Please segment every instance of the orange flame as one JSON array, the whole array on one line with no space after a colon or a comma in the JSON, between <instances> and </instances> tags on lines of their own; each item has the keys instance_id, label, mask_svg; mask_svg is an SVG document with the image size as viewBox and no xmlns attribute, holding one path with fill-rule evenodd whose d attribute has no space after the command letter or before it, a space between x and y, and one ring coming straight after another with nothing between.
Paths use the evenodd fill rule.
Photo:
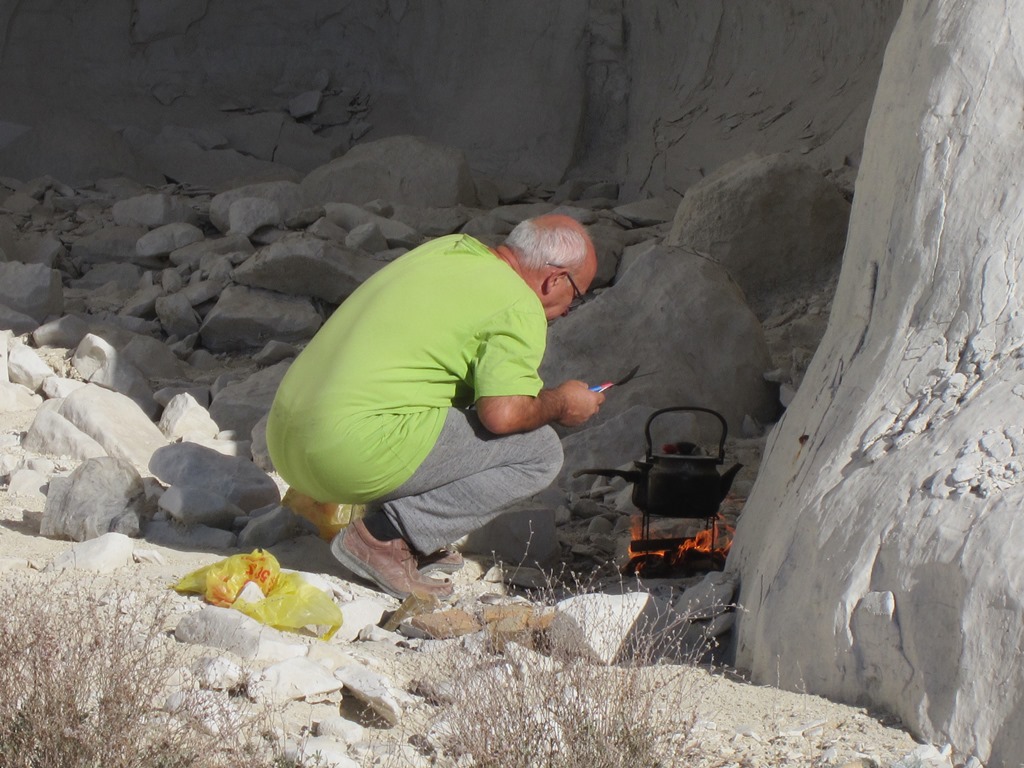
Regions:
<instances>
[{"instance_id":1,"label":"orange flame","mask_svg":"<svg viewBox=\"0 0 1024 768\"><path fill-rule=\"evenodd\" d=\"M634 518L632 528L633 540L629 549L629 556L638 559L635 570L642 571L645 562L657 562L670 568L681 566L703 555L716 562L723 563L731 547L735 529L719 516L712 521L711 525L691 537L686 538L679 543L663 549L652 549L648 546L641 552L635 550L633 546L642 537L642 526L641 517ZM648 544L660 543L656 540L649 540Z\"/></svg>"}]
</instances>

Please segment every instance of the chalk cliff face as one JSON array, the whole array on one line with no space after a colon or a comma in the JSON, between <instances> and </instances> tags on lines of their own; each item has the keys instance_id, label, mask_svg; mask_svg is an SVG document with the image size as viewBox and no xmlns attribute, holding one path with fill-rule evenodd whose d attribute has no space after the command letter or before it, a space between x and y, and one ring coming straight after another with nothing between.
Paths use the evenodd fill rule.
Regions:
<instances>
[{"instance_id":1,"label":"chalk cliff face","mask_svg":"<svg viewBox=\"0 0 1024 768\"><path fill-rule=\"evenodd\" d=\"M1023 564L1020 513L1024 492L1024 393L1021 383L1022 308L1020 247L1024 199L1018 177L1024 154L1020 121L1024 46L1014 31L1024 20L1024 7L909 0L889 45L868 129L839 285L827 333L788 412L773 432L765 462L740 522L730 563L742 579L738 662L761 680L884 705L932 743L950 742L961 759L973 754L989 766L1017 766L1024 760L1024 666L1019 649L1024 641Z\"/></svg>"},{"instance_id":2,"label":"chalk cliff face","mask_svg":"<svg viewBox=\"0 0 1024 768\"><path fill-rule=\"evenodd\" d=\"M208 151L232 149L263 162L304 173L361 140L411 132L464 150L474 172L503 180L554 184L571 177L616 178L626 198L667 194L671 199L726 161L750 152L798 151L822 171L856 164L886 40L902 4L897 0L824 4L808 0L740 4L718 0L682 3L659 0L527 0L510 4L447 0L427 5L398 0L284 3L261 0L119 0L85 4L62 0L0 1L0 150L39 125L47 125L50 144L21 142L21 162L5 173L21 176L62 170L47 154L84 130L63 117L90 118L114 130L143 161L152 142L189 139ZM77 151L113 152L109 139L86 143Z\"/></svg>"}]
</instances>

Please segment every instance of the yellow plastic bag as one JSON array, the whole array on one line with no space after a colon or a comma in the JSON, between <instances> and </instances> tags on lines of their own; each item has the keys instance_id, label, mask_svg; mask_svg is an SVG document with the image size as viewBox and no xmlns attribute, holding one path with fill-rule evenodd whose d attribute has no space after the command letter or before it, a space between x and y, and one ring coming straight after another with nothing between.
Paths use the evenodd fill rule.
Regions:
<instances>
[{"instance_id":1,"label":"yellow plastic bag","mask_svg":"<svg viewBox=\"0 0 1024 768\"><path fill-rule=\"evenodd\" d=\"M289 488L282 499L281 503L295 513L309 520L316 526L319 536L326 540L330 540L343 528L350 524L354 520L359 519L365 515L365 505L322 503L292 488Z\"/></svg>"},{"instance_id":2,"label":"yellow plastic bag","mask_svg":"<svg viewBox=\"0 0 1024 768\"><path fill-rule=\"evenodd\" d=\"M297 630L309 625L327 626L327 630L320 638L329 640L342 624L341 611L330 596L306 582L297 573L282 573L277 559L270 553L260 548L248 554L238 554L196 570L183 577L174 587L177 592L202 594L211 604L223 607L232 607L267 625L278 629ZM256 602L235 599L248 582L256 583L265 598Z\"/></svg>"},{"instance_id":3,"label":"yellow plastic bag","mask_svg":"<svg viewBox=\"0 0 1024 768\"><path fill-rule=\"evenodd\" d=\"M258 549L251 553L235 555L213 564L201 568L183 577L175 587L176 591L203 594L208 602L214 605L225 607L231 606L238 594L249 581L254 582L266 596L272 591L280 576L280 568L277 560L271 553Z\"/></svg>"},{"instance_id":4,"label":"yellow plastic bag","mask_svg":"<svg viewBox=\"0 0 1024 768\"><path fill-rule=\"evenodd\" d=\"M236 599L232 607L261 622L279 629L296 629L311 625L327 626L327 631L320 635L321 639L329 640L340 627L343 620L342 613L331 597L321 590L304 581L300 575L295 573L282 573L273 591L262 600L257 602Z\"/></svg>"}]
</instances>

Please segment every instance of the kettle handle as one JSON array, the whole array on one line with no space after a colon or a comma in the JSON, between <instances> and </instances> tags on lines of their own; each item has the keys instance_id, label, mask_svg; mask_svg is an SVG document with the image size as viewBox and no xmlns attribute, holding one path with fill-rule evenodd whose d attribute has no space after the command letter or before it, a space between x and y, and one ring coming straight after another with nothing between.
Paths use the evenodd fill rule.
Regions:
<instances>
[{"instance_id":1,"label":"kettle handle","mask_svg":"<svg viewBox=\"0 0 1024 768\"><path fill-rule=\"evenodd\" d=\"M650 432L651 425L655 418L665 413L682 411L701 412L709 414L717 418L721 424L721 434L719 442L719 452L718 463L724 462L725 452L724 448L727 434L727 423L724 417L719 413L711 409L700 407L694 407L678 406L676 407L668 407L657 410L650 415L645 424L645 432L647 456L649 460L653 456L651 430Z\"/></svg>"}]
</instances>

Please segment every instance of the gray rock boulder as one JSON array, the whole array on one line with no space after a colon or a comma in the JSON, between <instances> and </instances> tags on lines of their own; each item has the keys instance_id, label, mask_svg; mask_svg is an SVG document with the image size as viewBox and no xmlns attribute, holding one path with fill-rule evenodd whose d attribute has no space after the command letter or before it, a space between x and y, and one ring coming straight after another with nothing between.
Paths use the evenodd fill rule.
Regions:
<instances>
[{"instance_id":1,"label":"gray rock boulder","mask_svg":"<svg viewBox=\"0 0 1024 768\"><path fill-rule=\"evenodd\" d=\"M34 411L40 404L43 399L21 385L0 381L0 411Z\"/></svg>"},{"instance_id":2,"label":"gray rock boulder","mask_svg":"<svg viewBox=\"0 0 1024 768\"><path fill-rule=\"evenodd\" d=\"M268 512L253 517L238 534L238 546L244 549L259 548L269 548L287 539L315 533L315 529L309 521L295 514L289 509L279 504Z\"/></svg>"},{"instance_id":3,"label":"gray rock boulder","mask_svg":"<svg viewBox=\"0 0 1024 768\"><path fill-rule=\"evenodd\" d=\"M837 187L804 162L789 155L777 154L763 157L748 158L730 163L693 186L679 205L665 244L690 247L722 265L745 293L752 308L761 318L769 308L765 304L783 294L804 290L836 272L843 252L851 207Z\"/></svg>"},{"instance_id":4,"label":"gray rock boulder","mask_svg":"<svg viewBox=\"0 0 1024 768\"><path fill-rule=\"evenodd\" d=\"M233 229L239 230L231 226L231 208L237 202L243 200L261 200L276 205L279 222L283 222L300 211L306 205L302 189L294 182L285 180L251 184L237 187L216 195L211 200L209 213L211 222L219 230L226 233Z\"/></svg>"},{"instance_id":5,"label":"gray rock boulder","mask_svg":"<svg viewBox=\"0 0 1024 768\"><path fill-rule=\"evenodd\" d=\"M600 224L596 224L588 227L588 231L594 244L598 262L598 268L591 285L591 289L604 287L610 284L616 276L621 258L625 245L625 234L621 228Z\"/></svg>"},{"instance_id":6,"label":"gray rock boulder","mask_svg":"<svg viewBox=\"0 0 1024 768\"><path fill-rule=\"evenodd\" d=\"M165 513L172 519L186 526L201 525L228 530L231 530L236 519L244 516L245 512L220 493L194 486L173 485L161 495L157 505L159 510Z\"/></svg>"},{"instance_id":7,"label":"gray rock boulder","mask_svg":"<svg viewBox=\"0 0 1024 768\"><path fill-rule=\"evenodd\" d=\"M66 348L74 348L89 331L89 324L77 315L65 315L54 320L41 325L32 332L32 340L38 347L51 346Z\"/></svg>"},{"instance_id":8,"label":"gray rock boulder","mask_svg":"<svg viewBox=\"0 0 1024 768\"><path fill-rule=\"evenodd\" d=\"M172 441L188 436L197 436L205 438L213 438L220 431L218 426L209 413L189 392L182 392L172 397L166 405L161 415L158 427L167 438Z\"/></svg>"},{"instance_id":9,"label":"gray rock boulder","mask_svg":"<svg viewBox=\"0 0 1024 768\"><path fill-rule=\"evenodd\" d=\"M66 378L54 375L45 378L41 386L41 391L48 399L62 399L68 396L73 391L85 385L85 382L75 379Z\"/></svg>"},{"instance_id":10,"label":"gray rock boulder","mask_svg":"<svg viewBox=\"0 0 1024 768\"><path fill-rule=\"evenodd\" d=\"M57 347L68 349L77 347L85 336L90 333L99 336L109 343L119 346L128 345L138 334L102 316L72 314L68 314L42 325L32 332L32 340L37 347Z\"/></svg>"},{"instance_id":11,"label":"gray rock boulder","mask_svg":"<svg viewBox=\"0 0 1024 768\"><path fill-rule=\"evenodd\" d=\"M213 237L185 246L174 251L169 256L170 262L177 266L196 267L210 254L228 254L239 253L248 254L254 252L254 247L247 237L239 234L229 234L223 237Z\"/></svg>"},{"instance_id":12,"label":"gray rock boulder","mask_svg":"<svg viewBox=\"0 0 1024 768\"><path fill-rule=\"evenodd\" d=\"M150 379L173 379L184 377L187 372L187 366L175 356L166 344L150 336L138 334L132 337L130 341L122 346L120 353L129 361L145 376Z\"/></svg>"},{"instance_id":13,"label":"gray rock boulder","mask_svg":"<svg viewBox=\"0 0 1024 768\"><path fill-rule=\"evenodd\" d=\"M345 241L347 247L371 253L388 249L388 243L379 226L373 222L368 222L357 226L346 236Z\"/></svg>"},{"instance_id":14,"label":"gray rock boulder","mask_svg":"<svg viewBox=\"0 0 1024 768\"><path fill-rule=\"evenodd\" d=\"M0 303L14 311L27 316L39 323L43 322L48 316L60 314L63 310L64 298L61 276L58 271L39 264L24 264L17 262L0 262Z\"/></svg>"},{"instance_id":15,"label":"gray rock boulder","mask_svg":"<svg viewBox=\"0 0 1024 768\"><path fill-rule=\"evenodd\" d=\"M560 648L578 648L580 654L605 665L633 658L650 658L651 644L659 633L663 631L671 613L669 606L650 594L641 591L619 595L599 594L583 594L566 599L556 605L556 615L550 630Z\"/></svg>"},{"instance_id":16,"label":"gray rock boulder","mask_svg":"<svg viewBox=\"0 0 1024 768\"><path fill-rule=\"evenodd\" d=\"M19 341L10 344L7 361L8 379L13 383L20 384L33 391L39 391L43 381L54 374L53 370L44 362L34 350Z\"/></svg>"},{"instance_id":17,"label":"gray rock boulder","mask_svg":"<svg viewBox=\"0 0 1024 768\"><path fill-rule=\"evenodd\" d=\"M326 220L350 232L354 231L368 224L375 225L389 247L413 247L423 241L422 234L403 222L373 212L353 203L327 203L323 206Z\"/></svg>"},{"instance_id":18,"label":"gray rock boulder","mask_svg":"<svg viewBox=\"0 0 1024 768\"><path fill-rule=\"evenodd\" d=\"M290 637L285 633L263 625L242 613L233 609L208 606L201 610L184 616L177 625L174 636L179 642L201 645L228 651L243 659L280 660L303 656L308 653L308 646L296 638Z\"/></svg>"},{"instance_id":19,"label":"gray rock boulder","mask_svg":"<svg viewBox=\"0 0 1024 768\"><path fill-rule=\"evenodd\" d=\"M101 336L89 333L84 336L77 346L71 358L71 362L78 373L86 380L109 361L117 356L117 352L113 345L109 343Z\"/></svg>"},{"instance_id":20,"label":"gray rock boulder","mask_svg":"<svg viewBox=\"0 0 1024 768\"><path fill-rule=\"evenodd\" d=\"M1018 524L1024 496L1024 401L1017 353L1024 296L1019 289L1017 239L1024 205L1018 171L1024 159L1019 109L1004 97L1018 80L1020 41L1003 33L1024 20L1024 6L907 1L890 42L869 123L851 227L828 330L786 415L774 429L757 479L738 525L727 568L740 576L735 659L756 681L877 706L897 715L918 739L952 745L953 761L1004 767L1024 762L1024 709L1012 691L1024 688L1024 657L1014 651L1024 642L1024 533ZM970 106L936 110L936 102L953 105L970 83Z\"/></svg>"},{"instance_id":21,"label":"gray rock boulder","mask_svg":"<svg viewBox=\"0 0 1024 768\"><path fill-rule=\"evenodd\" d=\"M169 337L173 336L179 339L198 332L202 319L194 307L186 291L158 297L154 303L154 310L162 328ZM208 285L211 281L205 281Z\"/></svg>"},{"instance_id":22,"label":"gray rock boulder","mask_svg":"<svg viewBox=\"0 0 1024 768\"><path fill-rule=\"evenodd\" d=\"M52 232L37 232L33 231L21 232L12 228L7 229L0 225L0 252L6 253L7 260L30 264L39 264L51 268L55 266L58 258L66 253L66 249L60 239Z\"/></svg>"},{"instance_id":23,"label":"gray rock boulder","mask_svg":"<svg viewBox=\"0 0 1024 768\"><path fill-rule=\"evenodd\" d=\"M495 558L508 564L545 567L550 567L560 553L553 514L550 508L526 504L510 508L470 534L460 543L459 550Z\"/></svg>"},{"instance_id":24,"label":"gray rock boulder","mask_svg":"<svg viewBox=\"0 0 1024 768\"><path fill-rule=\"evenodd\" d=\"M673 221L675 211L664 198L656 197L623 204L612 209L615 214L625 218L637 227L645 227Z\"/></svg>"},{"instance_id":25,"label":"gray rock boulder","mask_svg":"<svg viewBox=\"0 0 1024 768\"><path fill-rule=\"evenodd\" d=\"M192 443L177 443L164 446L153 453L148 469L166 485L200 489L216 493L246 512L280 501L280 494L276 484L269 476L247 459L225 455L206 447Z\"/></svg>"},{"instance_id":26,"label":"gray rock boulder","mask_svg":"<svg viewBox=\"0 0 1024 768\"><path fill-rule=\"evenodd\" d=\"M290 364L291 360L286 360L256 373L240 381L232 383L217 391L211 403L209 410L211 416L223 430L230 430L240 437L249 436L253 431L255 426L268 413L276 391Z\"/></svg>"},{"instance_id":27,"label":"gray rock boulder","mask_svg":"<svg viewBox=\"0 0 1024 768\"><path fill-rule=\"evenodd\" d=\"M159 407L152 397L153 393L144 375L129 359L100 337L92 334L87 334L79 344L72 358L72 363L85 380L127 396L152 420L159 412Z\"/></svg>"},{"instance_id":28,"label":"gray rock boulder","mask_svg":"<svg viewBox=\"0 0 1024 768\"><path fill-rule=\"evenodd\" d=\"M280 227L283 223L283 217L280 207L275 201L258 198L241 198L231 204L228 217L229 227L229 232L249 236L265 227Z\"/></svg>"},{"instance_id":29,"label":"gray rock boulder","mask_svg":"<svg viewBox=\"0 0 1024 768\"><path fill-rule=\"evenodd\" d=\"M96 264L90 263L89 258L82 260L83 276L69 281L70 287L76 289L92 289L101 288L111 283L122 289L133 289L142 284L144 272L138 265L120 261L123 252L127 253L129 240L133 237L140 236L145 230L138 228L131 228L126 232L112 228L107 228L107 233L113 243L109 252L105 243L99 243L95 249ZM80 258L91 252L92 244L88 238L84 237L79 240L81 246L77 252L73 251L73 257Z\"/></svg>"},{"instance_id":30,"label":"gray rock boulder","mask_svg":"<svg viewBox=\"0 0 1024 768\"><path fill-rule=\"evenodd\" d=\"M28 315L13 309L0 302L0 328L9 330L19 335L32 332L39 326L39 322Z\"/></svg>"},{"instance_id":31,"label":"gray rock boulder","mask_svg":"<svg viewBox=\"0 0 1024 768\"><path fill-rule=\"evenodd\" d=\"M106 450L94 439L77 427L53 408L39 408L22 442L25 449L41 454L56 456L67 456L81 461L107 455Z\"/></svg>"},{"instance_id":32,"label":"gray rock boulder","mask_svg":"<svg viewBox=\"0 0 1024 768\"><path fill-rule=\"evenodd\" d=\"M423 138L410 136L395 136L355 146L341 157L309 173L300 183L308 203L345 202L360 204L379 198L410 205L446 207L462 204L472 206L477 203L476 191L467 161L461 151L434 143Z\"/></svg>"},{"instance_id":33,"label":"gray rock boulder","mask_svg":"<svg viewBox=\"0 0 1024 768\"><path fill-rule=\"evenodd\" d=\"M261 249L235 269L232 274L233 280L242 285L270 290L295 296L309 296L319 298L337 305L366 279L386 264L359 253L318 238L295 234L287 236Z\"/></svg>"},{"instance_id":34,"label":"gray rock boulder","mask_svg":"<svg viewBox=\"0 0 1024 768\"><path fill-rule=\"evenodd\" d=\"M80 238L73 243L71 250L72 258L86 265L113 262L135 263L145 266L158 266L157 260L140 257L136 249L136 243L150 230L140 227L110 226Z\"/></svg>"},{"instance_id":35,"label":"gray rock boulder","mask_svg":"<svg viewBox=\"0 0 1024 768\"><path fill-rule=\"evenodd\" d=\"M155 257L165 256L174 251L200 241L204 238L202 231L194 225L186 222L173 222L155 228L139 238L136 244L136 251L139 257L144 259Z\"/></svg>"},{"instance_id":36,"label":"gray rock boulder","mask_svg":"<svg viewBox=\"0 0 1024 768\"><path fill-rule=\"evenodd\" d=\"M120 311L122 315L141 318L154 315L155 301L165 293L160 285L144 284L124 301Z\"/></svg>"},{"instance_id":37,"label":"gray rock boulder","mask_svg":"<svg viewBox=\"0 0 1024 768\"><path fill-rule=\"evenodd\" d=\"M274 111L272 112L234 112L226 114L223 122L218 125L218 129L227 139L229 145L240 152L267 161L273 160L277 149L284 124L289 120L283 112Z\"/></svg>"},{"instance_id":38,"label":"gray rock boulder","mask_svg":"<svg viewBox=\"0 0 1024 768\"><path fill-rule=\"evenodd\" d=\"M394 210L391 219L403 223L427 238L433 238L457 232L463 227L473 214L470 210L462 206L447 207L443 208L414 206L399 204L394 206Z\"/></svg>"},{"instance_id":39,"label":"gray rock boulder","mask_svg":"<svg viewBox=\"0 0 1024 768\"><path fill-rule=\"evenodd\" d=\"M163 435L142 409L128 397L95 384L87 384L68 395L59 406L58 413L101 445L109 456L126 459L138 467L146 467L153 452L167 442Z\"/></svg>"},{"instance_id":40,"label":"gray rock boulder","mask_svg":"<svg viewBox=\"0 0 1024 768\"><path fill-rule=\"evenodd\" d=\"M304 174L309 172L331 161L337 148L336 141L315 133L310 125L305 121L283 120L274 157L275 161L282 163Z\"/></svg>"},{"instance_id":41,"label":"gray rock boulder","mask_svg":"<svg viewBox=\"0 0 1024 768\"><path fill-rule=\"evenodd\" d=\"M288 296L269 290L234 285L225 288L216 304L208 313L199 331L203 346L211 352L227 352L261 349L270 339L287 342L308 340L314 335L324 320L308 298Z\"/></svg>"},{"instance_id":42,"label":"gray rock boulder","mask_svg":"<svg viewBox=\"0 0 1024 768\"><path fill-rule=\"evenodd\" d=\"M52 477L39 532L44 536L83 541L114 532L134 537L139 535L142 523L149 514L144 486L140 474L130 462L115 457L100 457L86 460L66 478Z\"/></svg>"},{"instance_id":43,"label":"gray rock boulder","mask_svg":"<svg viewBox=\"0 0 1024 768\"><path fill-rule=\"evenodd\" d=\"M51 572L67 570L82 570L100 573L110 573L131 563L134 550L134 541L123 533L111 532L77 543L64 552L58 555L44 567L43 572Z\"/></svg>"},{"instance_id":44,"label":"gray rock boulder","mask_svg":"<svg viewBox=\"0 0 1024 768\"><path fill-rule=\"evenodd\" d=\"M199 220L198 214L184 198L163 193L146 193L115 202L111 209L114 221L118 226L156 228L171 223L182 222L196 224Z\"/></svg>"},{"instance_id":45,"label":"gray rock boulder","mask_svg":"<svg viewBox=\"0 0 1024 768\"><path fill-rule=\"evenodd\" d=\"M777 394L762 376L772 366L761 326L745 303L742 293L721 267L684 249L658 246L636 261L619 281L573 313L552 324L545 360L541 368L542 379L553 385L567 379L581 379L593 384L617 379L638 364L642 375L622 387L610 389L593 427L633 407L702 406L723 413L735 434L747 414L766 424L777 414ZM623 455L623 462L635 456Z\"/></svg>"}]
</instances>

